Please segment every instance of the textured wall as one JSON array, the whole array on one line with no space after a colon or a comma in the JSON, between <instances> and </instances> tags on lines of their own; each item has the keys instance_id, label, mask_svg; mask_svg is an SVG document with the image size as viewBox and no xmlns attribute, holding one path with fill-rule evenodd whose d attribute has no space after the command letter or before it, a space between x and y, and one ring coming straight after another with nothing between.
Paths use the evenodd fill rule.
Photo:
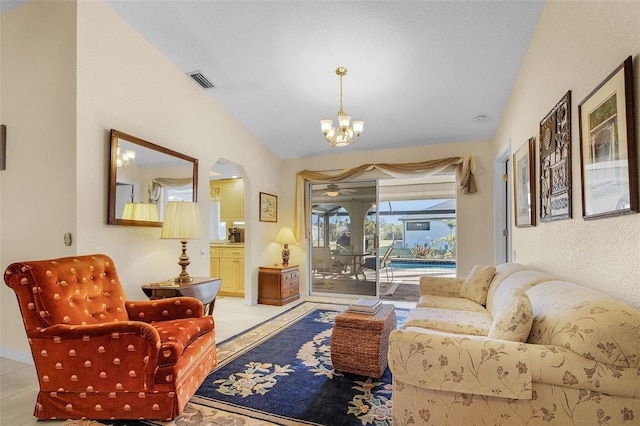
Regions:
<instances>
[{"instance_id":1,"label":"textured wall","mask_svg":"<svg viewBox=\"0 0 640 426\"><path fill-rule=\"evenodd\" d=\"M548 1L545 7L524 61L494 141L495 150L510 140L512 152L516 150L533 135L538 139L539 123L568 90L572 90L572 151L573 219L539 224L534 228L513 228L513 245L515 260L599 290L640 308L640 214L587 221L582 219L578 106L595 87L629 56L633 55L636 114L635 119L636 135L640 132L640 32L637 27L640 20L640 2L568 2Z\"/></svg>"}]
</instances>

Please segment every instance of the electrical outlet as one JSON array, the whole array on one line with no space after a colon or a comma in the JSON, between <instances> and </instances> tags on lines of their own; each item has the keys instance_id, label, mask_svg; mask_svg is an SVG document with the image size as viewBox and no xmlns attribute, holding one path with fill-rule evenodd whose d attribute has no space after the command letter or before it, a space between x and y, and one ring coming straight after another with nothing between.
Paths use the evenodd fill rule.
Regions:
<instances>
[{"instance_id":1,"label":"electrical outlet","mask_svg":"<svg viewBox=\"0 0 640 426\"><path fill-rule=\"evenodd\" d=\"M205 248L201 248L200 250L200 254L201 258L206 258L207 254L207 250Z\"/></svg>"}]
</instances>

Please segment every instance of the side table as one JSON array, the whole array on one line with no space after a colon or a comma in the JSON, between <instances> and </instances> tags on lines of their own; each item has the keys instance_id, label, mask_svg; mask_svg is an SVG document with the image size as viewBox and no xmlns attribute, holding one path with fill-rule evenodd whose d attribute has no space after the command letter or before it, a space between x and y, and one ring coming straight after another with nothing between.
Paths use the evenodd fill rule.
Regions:
<instances>
[{"instance_id":1,"label":"side table","mask_svg":"<svg viewBox=\"0 0 640 426\"><path fill-rule=\"evenodd\" d=\"M390 332L397 326L394 304L383 304L375 314L366 314L346 311L336 315L330 343L330 354L333 367L335 371L344 371L374 378L378 378L382 376L387 366L388 361L387 356Z\"/></svg>"},{"instance_id":2,"label":"side table","mask_svg":"<svg viewBox=\"0 0 640 426\"><path fill-rule=\"evenodd\" d=\"M258 287L258 303L263 304L281 306L295 300L299 299L299 269L298 265L275 265L273 266L263 266L259 267Z\"/></svg>"},{"instance_id":3,"label":"side table","mask_svg":"<svg viewBox=\"0 0 640 426\"><path fill-rule=\"evenodd\" d=\"M194 277L192 282L189 283L177 284L173 281L158 282L142 285L141 287L146 296L151 300L173 297L183 296L196 298L202 302L206 313L212 315L215 303L215 299L221 286L221 279L208 277Z\"/></svg>"}]
</instances>

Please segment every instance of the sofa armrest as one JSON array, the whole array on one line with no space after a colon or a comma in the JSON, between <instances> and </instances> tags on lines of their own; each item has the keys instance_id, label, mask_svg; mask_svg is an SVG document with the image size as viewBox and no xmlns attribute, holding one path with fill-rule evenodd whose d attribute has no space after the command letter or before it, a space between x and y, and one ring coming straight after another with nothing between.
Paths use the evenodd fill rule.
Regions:
<instances>
[{"instance_id":1,"label":"sofa armrest","mask_svg":"<svg viewBox=\"0 0 640 426\"><path fill-rule=\"evenodd\" d=\"M420 295L429 295L453 297L460 297L460 289L465 280L464 278L440 277L428 277L420 277Z\"/></svg>"},{"instance_id":2,"label":"sofa armrest","mask_svg":"<svg viewBox=\"0 0 640 426\"><path fill-rule=\"evenodd\" d=\"M611 395L633 398L640 398L640 369L636 368L622 367L603 363L581 356L570 350L560 346L528 344L531 362L532 378L533 382L543 383L599 392Z\"/></svg>"},{"instance_id":3,"label":"sofa armrest","mask_svg":"<svg viewBox=\"0 0 640 426\"><path fill-rule=\"evenodd\" d=\"M139 301L127 301L125 305L129 318L133 321L140 321L148 323L177 319L190 318L201 318L204 312L203 303L199 300L192 297L171 297L173 298Z\"/></svg>"},{"instance_id":4,"label":"sofa armrest","mask_svg":"<svg viewBox=\"0 0 640 426\"><path fill-rule=\"evenodd\" d=\"M528 351L524 343L488 339L481 336L463 336L410 327L405 330L392 330L390 337L388 358L394 379L419 387L437 390L486 395L495 397L521 399L532 399L531 375Z\"/></svg>"},{"instance_id":5,"label":"sofa armrest","mask_svg":"<svg viewBox=\"0 0 640 426\"><path fill-rule=\"evenodd\" d=\"M123 389L141 392L153 388L155 370L157 366L161 343L158 331L152 326L142 322L115 322L87 325L71 325L59 324L44 328L29 331L28 336L37 369L42 390L56 390L63 387L66 391L87 391L87 381L92 382L89 391L102 392Z\"/></svg>"}]
</instances>

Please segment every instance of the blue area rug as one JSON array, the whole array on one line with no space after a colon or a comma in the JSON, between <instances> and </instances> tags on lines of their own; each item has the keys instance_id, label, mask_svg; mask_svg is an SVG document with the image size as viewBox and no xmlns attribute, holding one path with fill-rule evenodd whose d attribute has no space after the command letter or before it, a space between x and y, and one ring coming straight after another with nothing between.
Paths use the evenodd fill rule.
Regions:
<instances>
[{"instance_id":1,"label":"blue area rug","mask_svg":"<svg viewBox=\"0 0 640 426\"><path fill-rule=\"evenodd\" d=\"M345 305L305 302L268 321L218 345L218 367L210 374L186 407L184 414L173 422L113 422L112 425L169 425L190 426L210 424L255 425L374 425L378 426L391 425L391 374L388 367L381 378L371 378L353 374L333 371L330 357L330 339L335 316L346 309ZM399 327L405 321L407 310L395 310Z\"/></svg>"}]
</instances>

